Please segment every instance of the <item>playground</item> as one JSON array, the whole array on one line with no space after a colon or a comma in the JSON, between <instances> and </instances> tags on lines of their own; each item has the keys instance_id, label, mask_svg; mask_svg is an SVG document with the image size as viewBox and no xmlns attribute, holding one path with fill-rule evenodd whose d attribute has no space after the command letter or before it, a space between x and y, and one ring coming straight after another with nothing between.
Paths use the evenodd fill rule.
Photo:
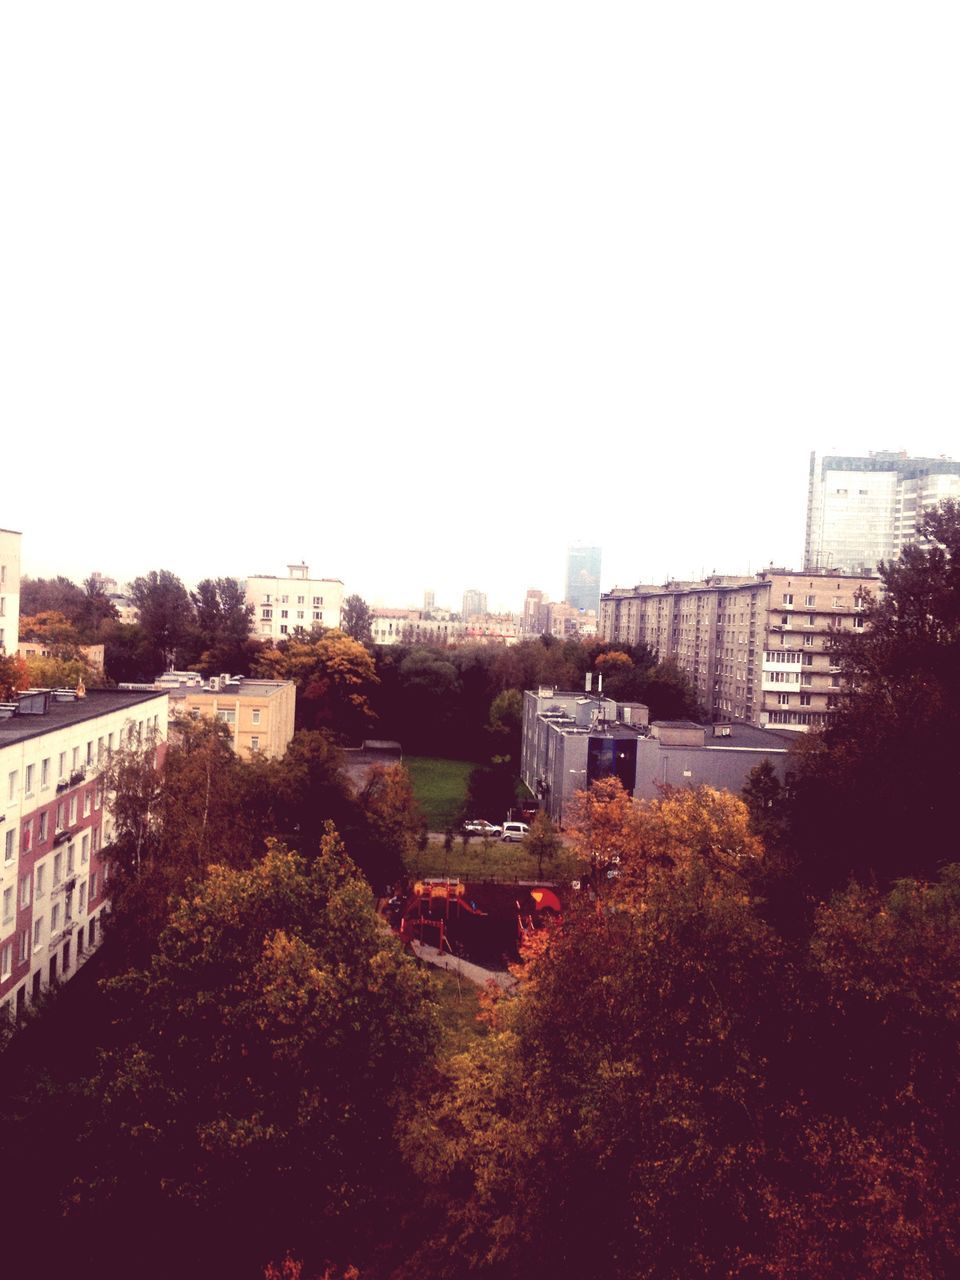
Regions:
<instances>
[{"instance_id":1,"label":"playground","mask_svg":"<svg viewBox=\"0 0 960 1280\"><path fill-rule=\"evenodd\" d=\"M392 922L406 944L418 943L435 949L438 954L460 957L488 968L503 970L518 958L522 940L538 929L562 923L563 908L560 890L557 886L531 882L510 884L472 883L455 878L436 878L414 881L407 893L391 900Z\"/></svg>"}]
</instances>

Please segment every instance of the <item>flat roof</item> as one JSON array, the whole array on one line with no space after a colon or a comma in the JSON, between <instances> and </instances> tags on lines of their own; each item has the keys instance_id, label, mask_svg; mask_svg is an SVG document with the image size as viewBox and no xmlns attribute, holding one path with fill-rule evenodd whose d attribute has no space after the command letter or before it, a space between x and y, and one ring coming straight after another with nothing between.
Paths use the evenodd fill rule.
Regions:
<instances>
[{"instance_id":1,"label":"flat roof","mask_svg":"<svg viewBox=\"0 0 960 1280\"><path fill-rule=\"evenodd\" d=\"M241 683L228 685L218 691L199 685L189 685L185 684L168 688L163 691L168 693L171 698L179 699L202 696L226 698L239 696L263 699L274 695L282 689L295 685L294 681L275 681L244 679Z\"/></svg>"},{"instance_id":2,"label":"flat roof","mask_svg":"<svg viewBox=\"0 0 960 1280\"><path fill-rule=\"evenodd\" d=\"M162 696L166 691L142 692L94 689L88 691L84 698L73 701L56 702L51 698L47 712L40 715L16 715L7 719L0 719L0 748L93 719L112 712L140 705Z\"/></svg>"}]
</instances>

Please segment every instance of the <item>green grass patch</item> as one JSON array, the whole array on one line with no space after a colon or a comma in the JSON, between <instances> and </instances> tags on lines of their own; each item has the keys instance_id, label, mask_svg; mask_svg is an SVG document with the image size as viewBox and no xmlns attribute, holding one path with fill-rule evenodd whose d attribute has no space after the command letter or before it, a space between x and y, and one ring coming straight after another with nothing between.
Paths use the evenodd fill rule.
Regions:
<instances>
[{"instance_id":1,"label":"green grass patch","mask_svg":"<svg viewBox=\"0 0 960 1280\"><path fill-rule=\"evenodd\" d=\"M474 1040L486 1034L486 1026L475 1021L479 1008L479 987L465 978L458 978L455 972L431 967L429 971L437 1002L444 1034L444 1047L448 1053L464 1052Z\"/></svg>"},{"instance_id":2,"label":"green grass patch","mask_svg":"<svg viewBox=\"0 0 960 1280\"><path fill-rule=\"evenodd\" d=\"M455 876L463 880L529 880L538 878L536 859L526 852L522 844L472 838L465 844L458 835L448 855L441 837L432 837L423 853L416 850L404 857L407 873L414 878L432 876ZM543 880L568 881L577 877L577 863L572 853L566 849L550 864L544 863Z\"/></svg>"},{"instance_id":3,"label":"green grass patch","mask_svg":"<svg viewBox=\"0 0 960 1280\"><path fill-rule=\"evenodd\" d=\"M432 831L444 830L455 823L459 812L465 800L469 775L475 765L467 761L405 755L402 762L410 776L416 800L427 821L428 829Z\"/></svg>"}]
</instances>

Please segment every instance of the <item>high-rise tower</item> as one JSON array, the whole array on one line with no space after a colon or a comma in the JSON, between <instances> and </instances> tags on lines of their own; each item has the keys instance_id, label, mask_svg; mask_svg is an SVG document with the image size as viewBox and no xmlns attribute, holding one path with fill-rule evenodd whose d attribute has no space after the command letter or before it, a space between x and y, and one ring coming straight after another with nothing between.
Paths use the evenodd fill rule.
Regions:
<instances>
[{"instance_id":1,"label":"high-rise tower","mask_svg":"<svg viewBox=\"0 0 960 1280\"><path fill-rule=\"evenodd\" d=\"M567 603L581 610L599 612L601 559L601 551L599 547L573 546L568 548L565 599Z\"/></svg>"}]
</instances>

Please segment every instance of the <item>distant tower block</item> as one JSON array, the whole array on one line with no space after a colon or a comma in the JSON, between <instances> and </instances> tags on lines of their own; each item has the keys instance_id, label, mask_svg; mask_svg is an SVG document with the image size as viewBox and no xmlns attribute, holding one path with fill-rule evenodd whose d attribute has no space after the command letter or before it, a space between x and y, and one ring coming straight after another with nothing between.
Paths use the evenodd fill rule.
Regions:
<instances>
[{"instance_id":1,"label":"distant tower block","mask_svg":"<svg viewBox=\"0 0 960 1280\"><path fill-rule=\"evenodd\" d=\"M425 612L431 612L435 607L435 592L432 590L425 590L423 607Z\"/></svg>"},{"instance_id":2,"label":"distant tower block","mask_svg":"<svg viewBox=\"0 0 960 1280\"><path fill-rule=\"evenodd\" d=\"M601 547L572 546L568 548L566 582L566 602L579 610L599 613L601 560Z\"/></svg>"}]
</instances>

